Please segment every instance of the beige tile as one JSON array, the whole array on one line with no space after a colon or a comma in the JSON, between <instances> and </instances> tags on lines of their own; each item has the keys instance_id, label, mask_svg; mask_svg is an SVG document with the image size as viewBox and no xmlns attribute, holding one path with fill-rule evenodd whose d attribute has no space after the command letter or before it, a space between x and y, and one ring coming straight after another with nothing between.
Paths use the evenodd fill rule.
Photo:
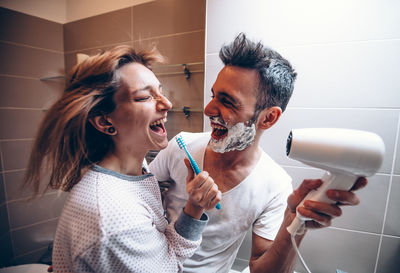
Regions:
<instances>
[{"instance_id":1,"label":"beige tile","mask_svg":"<svg viewBox=\"0 0 400 273\"><path fill-rule=\"evenodd\" d=\"M26 168L27 163L30 155L33 143L33 140L22 140L18 141L4 141L0 142L2 152L3 156L4 168L5 171L9 170L20 169Z\"/></svg>"},{"instance_id":2,"label":"beige tile","mask_svg":"<svg viewBox=\"0 0 400 273\"><path fill-rule=\"evenodd\" d=\"M11 237L9 233L5 234L7 235L1 236L0 237L0 254L1 252L0 259L0 265L5 266L12 265L10 264L13 257L11 238Z\"/></svg>"},{"instance_id":3,"label":"beige tile","mask_svg":"<svg viewBox=\"0 0 400 273\"><path fill-rule=\"evenodd\" d=\"M148 49L153 47L157 47L161 54L162 54L168 58L168 64L179 64L199 62L204 62L204 31L200 31L196 32L171 36L146 40L136 41L133 42L134 47Z\"/></svg>"},{"instance_id":4,"label":"beige tile","mask_svg":"<svg viewBox=\"0 0 400 273\"><path fill-rule=\"evenodd\" d=\"M33 188L30 186L26 186L22 189L22 183L25 175L25 171L14 171L12 172L8 172L4 173L4 182L7 195L7 201L11 201L22 198L29 197L33 196ZM43 177L39 189L39 193L43 193L48 183L49 179L49 174L48 176ZM48 192L56 192L52 189L49 189Z\"/></svg>"},{"instance_id":5,"label":"beige tile","mask_svg":"<svg viewBox=\"0 0 400 273\"><path fill-rule=\"evenodd\" d=\"M204 30L205 26L205 12L206 0L164 0L162 1L156 1L136 6L133 7L133 35L135 40L183 32L198 30Z\"/></svg>"},{"instance_id":6,"label":"beige tile","mask_svg":"<svg viewBox=\"0 0 400 273\"><path fill-rule=\"evenodd\" d=\"M203 93L204 77L204 73L193 73L189 79L186 79L183 73L180 75L162 76L158 76L158 78L161 83L163 87L163 92L172 103L174 109L181 109L185 106L194 109L199 110L203 110Z\"/></svg>"},{"instance_id":7,"label":"beige tile","mask_svg":"<svg viewBox=\"0 0 400 273\"><path fill-rule=\"evenodd\" d=\"M6 202L5 185L5 181L3 179L3 175L4 174L0 173L0 206L4 204ZM0 235L1 237L1 232Z\"/></svg>"},{"instance_id":8,"label":"beige tile","mask_svg":"<svg viewBox=\"0 0 400 273\"><path fill-rule=\"evenodd\" d=\"M168 115L168 122L166 123L166 127L168 135L168 139L172 138L177 134L182 131L191 132L201 132L202 130L203 117L203 113L191 113L190 117L186 118L184 114L181 112L169 112Z\"/></svg>"},{"instance_id":9,"label":"beige tile","mask_svg":"<svg viewBox=\"0 0 400 273\"><path fill-rule=\"evenodd\" d=\"M42 256L48 253L48 249L44 247L29 253L19 256L14 257L13 262L16 264L25 264L38 263Z\"/></svg>"},{"instance_id":10,"label":"beige tile","mask_svg":"<svg viewBox=\"0 0 400 273\"><path fill-rule=\"evenodd\" d=\"M0 74L12 75L30 77L39 78L47 76L62 75L64 74L64 53L59 53L51 52L44 50L17 45L13 45L2 42L0 42L0 59L2 60L0 63Z\"/></svg>"},{"instance_id":11,"label":"beige tile","mask_svg":"<svg viewBox=\"0 0 400 273\"><path fill-rule=\"evenodd\" d=\"M7 207L6 204L0 204L0 237L4 236L8 231L9 230L8 217Z\"/></svg>"},{"instance_id":12,"label":"beige tile","mask_svg":"<svg viewBox=\"0 0 400 273\"><path fill-rule=\"evenodd\" d=\"M55 80L41 81L38 79L17 78L4 76L0 76L0 85L1 89L0 96L0 107L8 107L31 108L46 108L60 97L65 87L65 79Z\"/></svg>"},{"instance_id":13,"label":"beige tile","mask_svg":"<svg viewBox=\"0 0 400 273\"><path fill-rule=\"evenodd\" d=\"M0 109L0 117L1 115L0 124L0 128L3 128L0 132L0 139L14 139L31 138L35 137L37 131L42 118L43 118L45 112L41 110L35 110L13 109Z\"/></svg>"},{"instance_id":14,"label":"beige tile","mask_svg":"<svg viewBox=\"0 0 400 273\"><path fill-rule=\"evenodd\" d=\"M22 200L10 202L9 201L8 205L10 216L10 228L13 229L24 226L33 224L38 222L48 220L59 217L61 213L66 197L66 192L59 195L57 193L53 194L50 194L39 197L30 201Z\"/></svg>"},{"instance_id":15,"label":"beige tile","mask_svg":"<svg viewBox=\"0 0 400 273\"><path fill-rule=\"evenodd\" d=\"M108 50L120 45L127 45L132 46L132 42L121 42L121 43L105 46L100 46L95 48L89 49L79 50L79 54L80 53L86 54L90 56L98 54L106 50ZM71 53L66 53L64 57L65 65L65 70L68 74L74 65L76 65L77 61L77 60L76 56L77 52L69 52Z\"/></svg>"},{"instance_id":16,"label":"beige tile","mask_svg":"<svg viewBox=\"0 0 400 273\"><path fill-rule=\"evenodd\" d=\"M130 41L132 40L131 33L131 7L88 18L65 24L64 27L64 48L66 52L83 49L87 49L89 48Z\"/></svg>"},{"instance_id":17,"label":"beige tile","mask_svg":"<svg viewBox=\"0 0 400 273\"><path fill-rule=\"evenodd\" d=\"M23 44L63 52L63 28L62 24L50 21L37 17L4 8L0 8L0 31L0 40Z\"/></svg>"},{"instance_id":18,"label":"beige tile","mask_svg":"<svg viewBox=\"0 0 400 273\"><path fill-rule=\"evenodd\" d=\"M58 221L57 219L46 222L38 224L24 228L16 230L11 232L11 236L14 248L14 255L19 256L35 250L40 248L47 247L54 239L56 229Z\"/></svg>"}]
</instances>

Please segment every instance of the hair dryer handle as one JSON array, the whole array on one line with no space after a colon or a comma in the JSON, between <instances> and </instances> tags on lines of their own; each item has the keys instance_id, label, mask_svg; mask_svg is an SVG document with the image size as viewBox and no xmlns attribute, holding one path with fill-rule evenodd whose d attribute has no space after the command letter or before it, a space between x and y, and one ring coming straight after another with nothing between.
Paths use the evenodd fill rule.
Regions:
<instances>
[{"instance_id":1,"label":"hair dryer handle","mask_svg":"<svg viewBox=\"0 0 400 273\"><path fill-rule=\"evenodd\" d=\"M305 200L309 200L328 203L333 205L335 202L326 196L326 191L332 189L339 190L343 190L347 191L351 189L358 177L357 176L340 173L332 173L328 171L321 179L323 183L319 188L313 191L309 192L306 196L297 207L298 208L303 205ZM297 231L303 222L309 220L313 220L303 216L297 212L296 217L291 224L287 229L290 234Z\"/></svg>"}]
</instances>

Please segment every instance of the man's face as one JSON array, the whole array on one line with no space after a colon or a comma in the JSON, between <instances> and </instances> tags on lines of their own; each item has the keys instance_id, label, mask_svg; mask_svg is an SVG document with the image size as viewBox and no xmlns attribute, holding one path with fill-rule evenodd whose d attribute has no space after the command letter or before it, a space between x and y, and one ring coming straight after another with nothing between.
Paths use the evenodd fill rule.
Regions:
<instances>
[{"instance_id":1,"label":"man's face","mask_svg":"<svg viewBox=\"0 0 400 273\"><path fill-rule=\"evenodd\" d=\"M254 140L256 132L255 124L250 124L250 121L254 114L257 90L259 79L258 72L253 69L248 69L235 66L225 66L220 72L212 88L212 99L205 108L204 113L210 118L212 130L212 136L210 144L211 148L216 152L222 153L237 150L242 150L249 146Z\"/></svg>"}]
</instances>

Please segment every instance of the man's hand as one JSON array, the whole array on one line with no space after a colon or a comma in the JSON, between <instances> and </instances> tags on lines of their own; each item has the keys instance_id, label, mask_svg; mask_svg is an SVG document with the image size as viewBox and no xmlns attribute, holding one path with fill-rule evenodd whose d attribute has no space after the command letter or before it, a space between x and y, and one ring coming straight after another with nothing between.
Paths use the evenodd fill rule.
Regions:
<instances>
[{"instance_id":1,"label":"man's hand","mask_svg":"<svg viewBox=\"0 0 400 273\"><path fill-rule=\"evenodd\" d=\"M298 212L305 217L313 219L315 221L306 221L306 228L320 228L326 226L330 226L333 218L341 215L342 213L340 206L345 205L357 205L360 201L357 195L353 192L366 186L367 184L367 179L363 177L360 177L349 191L337 190L328 190L325 195L334 202L334 204L330 204L308 200L304 202L302 206L298 208ZM317 189L323 182L319 179L305 179L302 183L288 198L288 207L292 213L296 213L296 208L307 194L312 190Z\"/></svg>"},{"instance_id":2,"label":"man's hand","mask_svg":"<svg viewBox=\"0 0 400 273\"><path fill-rule=\"evenodd\" d=\"M195 218L199 219L202 214L204 209L208 210L213 208L221 201L222 195L214 181L209 175L206 171L202 171L202 172L195 176L189 161L186 157L184 160L186 166L188 170L188 174L186 180L186 190L189 195L189 199L186 205L185 209L185 213Z\"/></svg>"}]
</instances>

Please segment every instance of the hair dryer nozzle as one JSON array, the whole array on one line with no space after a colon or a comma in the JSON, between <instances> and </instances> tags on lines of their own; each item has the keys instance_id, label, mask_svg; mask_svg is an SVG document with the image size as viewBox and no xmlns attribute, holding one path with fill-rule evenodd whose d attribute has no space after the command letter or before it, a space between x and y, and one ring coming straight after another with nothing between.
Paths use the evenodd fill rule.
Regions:
<instances>
[{"instance_id":1,"label":"hair dryer nozzle","mask_svg":"<svg viewBox=\"0 0 400 273\"><path fill-rule=\"evenodd\" d=\"M385 147L382 139L376 134L369 132L356 130L335 128L307 128L303 129L293 129L288 136L286 150L288 157L299 161L308 165L330 171L350 174L356 176L369 176L375 174L382 164L384 155Z\"/></svg>"}]
</instances>

